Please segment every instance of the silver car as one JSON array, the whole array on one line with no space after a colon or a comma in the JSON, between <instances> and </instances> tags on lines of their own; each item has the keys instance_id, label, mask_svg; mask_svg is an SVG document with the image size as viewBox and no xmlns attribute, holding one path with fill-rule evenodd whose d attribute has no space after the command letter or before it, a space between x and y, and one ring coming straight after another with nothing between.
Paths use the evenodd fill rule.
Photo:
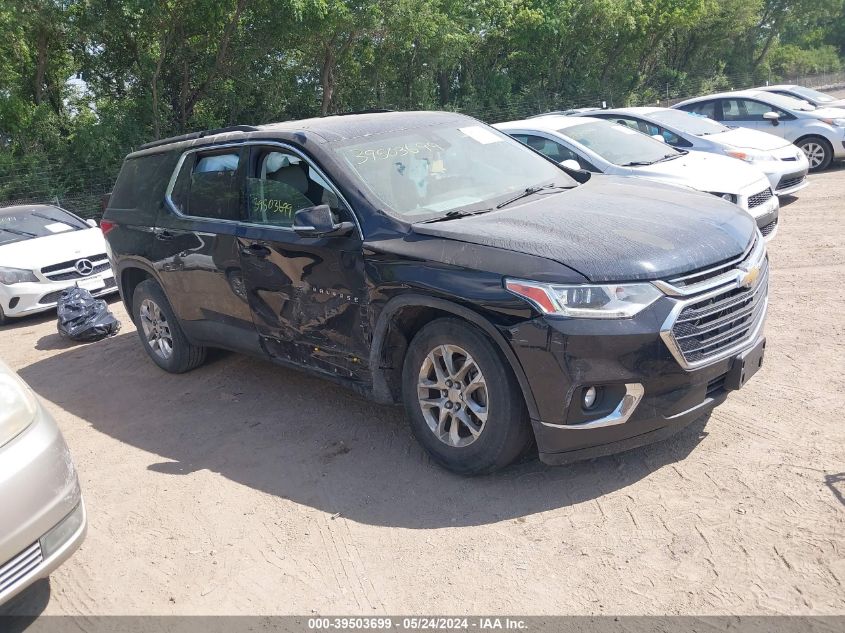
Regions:
<instances>
[{"instance_id":1,"label":"silver car","mask_svg":"<svg viewBox=\"0 0 845 633\"><path fill-rule=\"evenodd\" d=\"M796 85L776 85L759 87L758 90L770 92L805 101L817 107L832 108L845 108L845 99L832 96L814 89Z\"/></svg>"},{"instance_id":2,"label":"silver car","mask_svg":"<svg viewBox=\"0 0 845 633\"><path fill-rule=\"evenodd\" d=\"M716 94L683 101L672 107L703 115L729 126L755 129L780 136L793 143L805 152L809 161L811 171L826 169L833 160L845 159L845 109L829 108L818 108L807 102L761 90L748 90Z\"/></svg>"},{"instance_id":3,"label":"silver car","mask_svg":"<svg viewBox=\"0 0 845 633\"><path fill-rule=\"evenodd\" d=\"M712 194L733 203L753 216L766 240L774 238L778 226L779 200L774 193L767 177L758 169L729 157L700 152L692 152L676 149L641 132L592 117L549 115L525 120L494 124L497 128L564 166L573 169L582 169L596 173L645 179L685 187Z\"/></svg>"},{"instance_id":4,"label":"silver car","mask_svg":"<svg viewBox=\"0 0 845 633\"><path fill-rule=\"evenodd\" d=\"M761 170L768 178L777 195L791 195L807 186L808 160L805 154L785 139L756 130L744 128L730 128L708 118L669 108L653 107L632 107L590 112L590 116L622 124L663 140L668 144L680 149L713 153L742 160Z\"/></svg>"},{"instance_id":5,"label":"silver car","mask_svg":"<svg viewBox=\"0 0 845 633\"><path fill-rule=\"evenodd\" d=\"M83 541L87 530L87 518L78 478L65 442L54 420L43 408L29 387L4 364L0 361L0 605L39 579L46 577L69 557Z\"/></svg>"}]
</instances>

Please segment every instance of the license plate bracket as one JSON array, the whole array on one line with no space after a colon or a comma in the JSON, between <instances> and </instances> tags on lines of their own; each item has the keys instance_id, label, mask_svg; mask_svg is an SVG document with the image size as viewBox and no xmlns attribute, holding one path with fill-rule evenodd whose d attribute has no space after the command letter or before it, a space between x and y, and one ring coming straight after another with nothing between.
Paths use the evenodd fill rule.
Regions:
<instances>
[{"instance_id":1,"label":"license plate bracket","mask_svg":"<svg viewBox=\"0 0 845 633\"><path fill-rule=\"evenodd\" d=\"M105 281L99 277L94 279L87 279L79 281L78 284L79 287L93 292L101 290L105 287Z\"/></svg>"},{"instance_id":2,"label":"license plate bracket","mask_svg":"<svg viewBox=\"0 0 845 633\"><path fill-rule=\"evenodd\" d=\"M754 347L736 356L730 369L725 378L724 388L729 391L741 389L762 366L765 352L766 343L766 339L761 339Z\"/></svg>"}]
</instances>

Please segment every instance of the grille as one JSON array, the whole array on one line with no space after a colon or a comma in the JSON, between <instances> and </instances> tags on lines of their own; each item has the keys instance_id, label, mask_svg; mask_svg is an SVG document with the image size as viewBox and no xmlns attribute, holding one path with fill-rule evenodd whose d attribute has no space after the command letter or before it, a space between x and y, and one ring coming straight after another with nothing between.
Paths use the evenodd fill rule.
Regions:
<instances>
[{"instance_id":1,"label":"grille","mask_svg":"<svg viewBox=\"0 0 845 633\"><path fill-rule=\"evenodd\" d=\"M99 254L87 257L83 257L42 268L41 271L50 281L63 281L82 278L102 272L109 269L109 263L105 254ZM83 275L78 272L75 267L76 263L82 259L88 259L93 265L93 270L87 275Z\"/></svg>"},{"instance_id":2,"label":"grille","mask_svg":"<svg viewBox=\"0 0 845 633\"><path fill-rule=\"evenodd\" d=\"M40 565L43 561L43 557L39 541L36 542L11 560L0 567L0 594L2 594L8 589L15 585Z\"/></svg>"},{"instance_id":3,"label":"grille","mask_svg":"<svg viewBox=\"0 0 845 633\"><path fill-rule=\"evenodd\" d=\"M719 276L735 269L738 264L746 259L753 250L757 244L757 237L749 245L741 255L725 260L713 266L695 271L673 279L668 282L675 286L681 288L701 283Z\"/></svg>"},{"instance_id":4,"label":"grille","mask_svg":"<svg viewBox=\"0 0 845 633\"><path fill-rule=\"evenodd\" d=\"M47 305L57 303L63 291L64 290L59 290L47 294L41 297L38 304ZM116 286L116 281L113 277L105 280L105 287L93 292L95 296L107 290Z\"/></svg>"},{"instance_id":5,"label":"grille","mask_svg":"<svg viewBox=\"0 0 845 633\"><path fill-rule=\"evenodd\" d=\"M773 197L773 194L770 187L765 190L760 192L749 197L748 202L749 208L754 208L764 203Z\"/></svg>"},{"instance_id":6,"label":"grille","mask_svg":"<svg viewBox=\"0 0 845 633\"><path fill-rule=\"evenodd\" d=\"M764 237L768 237L774 232L777 227L777 223L778 223L777 219L760 228L761 232Z\"/></svg>"},{"instance_id":7,"label":"grille","mask_svg":"<svg viewBox=\"0 0 845 633\"><path fill-rule=\"evenodd\" d=\"M778 184L777 189L780 190L787 189L796 186L800 185L805 180L806 176L800 175L802 176L790 177L786 176L781 179Z\"/></svg>"},{"instance_id":8,"label":"grille","mask_svg":"<svg viewBox=\"0 0 845 633\"><path fill-rule=\"evenodd\" d=\"M697 301L693 300L681 310L671 330L674 342L687 364L697 364L718 357L724 352L741 344L752 336L765 314L768 284L768 259L763 259L759 276L750 287L732 287Z\"/></svg>"}]
</instances>

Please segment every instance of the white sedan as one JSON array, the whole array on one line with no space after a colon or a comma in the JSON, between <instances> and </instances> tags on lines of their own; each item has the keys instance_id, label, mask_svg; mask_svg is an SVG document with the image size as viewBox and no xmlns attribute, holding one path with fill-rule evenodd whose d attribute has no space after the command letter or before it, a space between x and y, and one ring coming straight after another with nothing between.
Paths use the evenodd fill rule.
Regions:
<instances>
[{"instance_id":1,"label":"white sedan","mask_svg":"<svg viewBox=\"0 0 845 633\"><path fill-rule=\"evenodd\" d=\"M53 205L20 205L0 209L0 324L6 323L8 319L44 311L55 307L63 290L77 285L88 290L96 297L116 292L117 288L106 253L105 240L95 221L85 221L65 210Z\"/></svg>"},{"instance_id":2,"label":"white sedan","mask_svg":"<svg viewBox=\"0 0 845 633\"><path fill-rule=\"evenodd\" d=\"M763 236L770 240L776 232L780 205L768 179L763 172L739 160L714 154L679 150L636 130L597 118L550 115L523 120L496 124L495 127L568 168L582 169L596 173L643 178L686 187L715 195L735 204L754 217Z\"/></svg>"}]
</instances>

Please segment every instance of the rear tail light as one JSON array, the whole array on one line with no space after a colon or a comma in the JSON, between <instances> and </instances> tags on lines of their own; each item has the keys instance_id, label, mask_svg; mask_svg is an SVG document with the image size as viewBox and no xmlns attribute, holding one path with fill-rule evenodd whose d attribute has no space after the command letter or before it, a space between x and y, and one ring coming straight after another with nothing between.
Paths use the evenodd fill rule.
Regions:
<instances>
[{"instance_id":1,"label":"rear tail light","mask_svg":"<svg viewBox=\"0 0 845 633\"><path fill-rule=\"evenodd\" d=\"M99 225L102 232L104 236L106 235L118 225L113 222L106 220L101 220Z\"/></svg>"}]
</instances>

